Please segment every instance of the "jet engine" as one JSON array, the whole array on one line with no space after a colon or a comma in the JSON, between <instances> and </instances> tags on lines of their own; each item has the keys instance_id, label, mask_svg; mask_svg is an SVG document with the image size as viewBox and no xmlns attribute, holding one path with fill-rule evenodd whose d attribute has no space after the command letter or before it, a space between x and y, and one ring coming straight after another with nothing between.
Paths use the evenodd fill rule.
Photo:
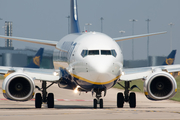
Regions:
<instances>
[{"instance_id":1,"label":"jet engine","mask_svg":"<svg viewBox=\"0 0 180 120\"><path fill-rule=\"evenodd\" d=\"M7 76L3 82L2 88L4 97L10 100L19 101L25 101L29 100L33 98L35 86L34 82L32 78L26 74L17 72L15 72Z\"/></svg>"},{"instance_id":2,"label":"jet engine","mask_svg":"<svg viewBox=\"0 0 180 120\"><path fill-rule=\"evenodd\" d=\"M177 85L176 81L172 75L166 72L162 71L157 71L159 72L155 72L148 76L144 83L144 92L147 98L151 100L163 100L168 99L174 96L177 91Z\"/></svg>"}]
</instances>

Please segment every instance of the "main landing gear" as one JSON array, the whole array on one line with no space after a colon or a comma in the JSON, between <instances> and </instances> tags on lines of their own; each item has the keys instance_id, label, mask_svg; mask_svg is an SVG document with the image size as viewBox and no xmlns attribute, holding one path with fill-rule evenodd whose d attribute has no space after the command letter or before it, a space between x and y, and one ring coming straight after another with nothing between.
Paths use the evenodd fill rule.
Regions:
<instances>
[{"instance_id":1,"label":"main landing gear","mask_svg":"<svg viewBox=\"0 0 180 120\"><path fill-rule=\"evenodd\" d=\"M93 100L94 108L96 109L97 108L97 104L99 104L99 107L102 108L103 108L103 99L101 97L103 96L101 94L103 90L105 92L104 97L106 93L106 91L104 90L96 89L98 90L94 90L94 91L96 94L96 99ZM101 99L100 100L100 98L101 98Z\"/></svg>"},{"instance_id":2,"label":"main landing gear","mask_svg":"<svg viewBox=\"0 0 180 120\"><path fill-rule=\"evenodd\" d=\"M53 83L48 86L46 85L48 84L44 81L42 81L42 88L40 89L37 85L36 87L38 90L42 92L42 96L41 93L36 93L35 98L35 107L37 108L41 108L42 104L43 103L47 103L48 108L54 108L54 94L52 93L47 94L47 88L48 88L52 85L55 83Z\"/></svg>"},{"instance_id":3,"label":"main landing gear","mask_svg":"<svg viewBox=\"0 0 180 120\"><path fill-rule=\"evenodd\" d=\"M131 108L135 108L136 106L136 94L133 92L132 91L129 95L129 91L130 91L134 88L136 87L140 90L136 85L133 85L130 89L130 81L125 81L125 86L122 86L119 82L118 84L125 89L124 94L124 95L123 97L123 93L119 92L117 95L117 107L119 108L123 108L124 104L124 102L129 102L130 109Z\"/></svg>"}]
</instances>

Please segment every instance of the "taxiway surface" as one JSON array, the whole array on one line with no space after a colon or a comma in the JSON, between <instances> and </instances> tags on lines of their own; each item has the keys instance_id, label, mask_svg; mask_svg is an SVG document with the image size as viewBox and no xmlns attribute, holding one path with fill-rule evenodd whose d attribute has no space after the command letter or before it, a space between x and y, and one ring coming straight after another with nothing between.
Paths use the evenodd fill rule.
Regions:
<instances>
[{"instance_id":1,"label":"taxiway surface","mask_svg":"<svg viewBox=\"0 0 180 120\"><path fill-rule=\"evenodd\" d=\"M169 119L167 120L174 119L180 119L180 102L170 101L172 100L158 101L151 101L146 98L142 93L136 93L137 101L137 108L129 108L129 104L125 102L124 108L116 108L116 99L117 93L121 91L121 90L113 88L107 91L106 97L103 97L104 103L104 109L97 108L99 109L93 109L93 98L91 92L87 93L75 94L73 91L69 90L60 89L57 84L54 85L48 89L48 92L53 92L55 96L55 108L48 109L46 105L44 104L41 109L36 109L34 106L34 100L29 101L25 102L16 102L7 100L3 97L1 88L2 84L2 80L0 80L0 120L17 120L21 119L32 120L50 120L50 119L54 120L58 119L59 120L98 120L107 120L130 119ZM39 81L35 83L39 85Z\"/></svg>"}]
</instances>

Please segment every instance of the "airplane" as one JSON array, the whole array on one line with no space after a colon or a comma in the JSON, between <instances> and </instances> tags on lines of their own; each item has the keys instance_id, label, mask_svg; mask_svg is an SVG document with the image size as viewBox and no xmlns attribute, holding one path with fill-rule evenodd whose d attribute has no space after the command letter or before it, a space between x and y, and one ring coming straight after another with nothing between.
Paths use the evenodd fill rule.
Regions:
<instances>
[{"instance_id":1,"label":"airplane","mask_svg":"<svg viewBox=\"0 0 180 120\"><path fill-rule=\"evenodd\" d=\"M55 47L55 50L53 56L54 69L46 69L24 68L16 68L0 66L0 73L5 74L9 72L9 71L13 71L13 73L6 77L3 83L2 88L4 97L10 100L17 101L27 101L33 98L34 94L35 94L35 104L35 108L41 108L42 103L46 103L48 108L54 108L54 93L48 93L46 90L54 84L59 84L57 85L61 88L81 91L88 92L92 92L92 95L96 94L93 103L93 108L97 109L97 105L101 108L105 107L103 106L102 92L105 97L107 92L107 90L113 87L117 83L124 87L124 94L121 92L117 93L117 107L122 108L125 102L129 103L130 108L136 108L136 94L130 91L137 86L130 86L130 82L134 80L140 79L144 80L144 92L146 97L151 100L155 100L155 101L168 99L175 95L177 91L177 84L175 78L168 72L176 72L180 71L180 65L165 65L159 66L147 67L128 69L123 69L123 55L121 49L117 43L118 41L122 41L127 40L155 35L163 34L167 32L161 32L146 34L136 35L124 37L112 38L107 35L103 33L97 32L86 32L82 33L79 26L77 6L77 0L70 0L70 4L71 34L67 35L58 41L44 40L0 35L0 38L22 41L46 45ZM38 80L42 81L42 87L36 86L33 80ZM33 93L35 88L39 89L40 93ZM47 82L50 82L51 84L47 86ZM121 83L124 82L124 85Z\"/></svg>"},{"instance_id":2,"label":"airplane","mask_svg":"<svg viewBox=\"0 0 180 120\"><path fill-rule=\"evenodd\" d=\"M176 50L172 50L170 54L168 55L166 59L163 63L162 65L170 65L174 64L175 57L176 53Z\"/></svg>"},{"instance_id":3,"label":"airplane","mask_svg":"<svg viewBox=\"0 0 180 120\"><path fill-rule=\"evenodd\" d=\"M28 65L25 67L30 68L40 68L40 64L42 60L42 56L44 51L44 48L40 48L35 55Z\"/></svg>"}]
</instances>

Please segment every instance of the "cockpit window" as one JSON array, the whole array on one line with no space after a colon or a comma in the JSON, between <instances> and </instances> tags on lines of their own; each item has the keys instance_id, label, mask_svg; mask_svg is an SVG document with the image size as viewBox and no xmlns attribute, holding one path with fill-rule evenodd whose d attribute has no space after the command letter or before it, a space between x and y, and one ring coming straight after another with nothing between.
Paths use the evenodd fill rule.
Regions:
<instances>
[{"instance_id":1,"label":"cockpit window","mask_svg":"<svg viewBox=\"0 0 180 120\"><path fill-rule=\"evenodd\" d=\"M117 54L115 50L111 50L112 55L115 57L117 56Z\"/></svg>"},{"instance_id":2,"label":"cockpit window","mask_svg":"<svg viewBox=\"0 0 180 120\"><path fill-rule=\"evenodd\" d=\"M88 53L88 55L99 55L99 50L89 50Z\"/></svg>"},{"instance_id":3,"label":"cockpit window","mask_svg":"<svg viewBox=\"0 0 180 120\"><path fill-rule=\"evenodd\" d=\"M117 54L115 50L114 49L112 50L82 50L81 55L82 57L86 57L88 55L111 55L115 57L117 56Z\"/></svg>"},{"instance_id":4,"label":"cockpit window","mask_svg":"<svg viewBox=\"0 0 180 120\"><path fill-rule=\"evenodd\" d=\"M82 58L83 57L87 56L88 50L83 50L81 54Z\"/></svg>"},{"instance_id":5,"label":"cockpit window","mask_svg":"<svg viewBox=\"0 0 180 120\"><path fill-rule=\"evenodd\" d=\"M109 50L101 50L101 55L111 55L111 51Z\"/></svg>"}]
</instances>

